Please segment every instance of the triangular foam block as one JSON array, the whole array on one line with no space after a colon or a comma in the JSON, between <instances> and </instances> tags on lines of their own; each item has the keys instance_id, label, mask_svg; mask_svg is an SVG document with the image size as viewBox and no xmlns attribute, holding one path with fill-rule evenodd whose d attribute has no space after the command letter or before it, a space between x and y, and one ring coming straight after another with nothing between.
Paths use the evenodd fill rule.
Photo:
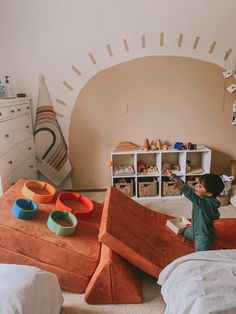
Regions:
<instances>
[{"instance_id":1,"label":"triangular foam block","mask_svg":"<svg viewBox=\"0 0 236 314\"><path fill-rule=\"evenodd\" d=\"M140 303L142 299L141 290L140 280L138 270L117 254L103 244L101 251L101 256L99 264L86 289L85 294L85 301L90 304L123 304Z\"/></svg>"},{"instance_id":2,"label":"triangular foam block","mask_svg":"<svg viewBox=\"0 0 236 314\"><path fill-rule=\"evenodd\" d=\"M157 277L162 269L176 258L194 252L194 246L189 243L185 243L183 236L177 235L166 226L166 221L170 216L165 215L145 207L127 196L114 187L110 187L106 193L101 222L99 236L99 240L121 256L140 269L155 277Z\"/></svg>"}]
</instances>

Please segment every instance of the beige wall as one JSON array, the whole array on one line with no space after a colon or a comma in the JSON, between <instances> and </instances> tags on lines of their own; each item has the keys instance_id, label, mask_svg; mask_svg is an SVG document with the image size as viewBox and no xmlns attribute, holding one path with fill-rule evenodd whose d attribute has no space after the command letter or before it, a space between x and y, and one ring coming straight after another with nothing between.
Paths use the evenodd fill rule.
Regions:
<instances>
[{"instance_id":1,"label":"beige wall","mask_svg":"<svg viewBox=\"0 0 236 314\"><path fill-rule=\"evenodd\" d=\"M117 65L102 71L89 80L80 93L76 101L72 114L69 132L69 139L70 157L72 165L72 182L74 188L102 188L111 185L110 170L106 165L106 161L110 159L111 149L121 141L130 141L142 146L144 138L155 139L160 138L162 142L168 141L171 145L178 141L189 142L206 145L213 150L212 171L228 174L230 166L230 159L236 159L236 149L235 145L236 133L236 126L231 125L232 109L232 103L236 98L236 94L229 94L225 88L233 82L233 77L226 80L222 76L223 69L214 64L190 58L178 57L154 56L141 58ZM125 106L128 105L128 113L124 113Z\"/></svg>"}]
</instances>

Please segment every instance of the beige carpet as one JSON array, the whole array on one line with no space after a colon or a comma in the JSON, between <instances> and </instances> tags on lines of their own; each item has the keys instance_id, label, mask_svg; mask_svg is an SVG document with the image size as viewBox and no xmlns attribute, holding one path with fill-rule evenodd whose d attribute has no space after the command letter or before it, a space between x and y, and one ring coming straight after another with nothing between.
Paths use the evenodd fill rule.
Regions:
<instances>
[{"instance_id":1,"label":"beige carpet","mask_svg":"<svg viewBox=\"0 0 236 314\"><path fill-rule=\"evenodd\" d=\"M153 313L160 314L164 314L165 310L165 304L160 293L160 288L157 284L155 278L151 277L144 273L142 273L143 301L141 304L117 305L90 305L85 303L83 294L79 294L63 291L64 301L63 309L66 314L87 314L91 313L96 314L106 313L113 314L129 314L133 313L138 314L148 314ZM138 201L145 206L154 210L171 215L179 217L180 216L191 217L191 204L188 200L181 198L182 199L154 200L149 199ZM236 217L236 208L231 205L228 205L220 208L221 217ZM89 198L102 203L104 199L104 193L100 192L95 193L85 193Z\"/></svg>"}]
</instances>

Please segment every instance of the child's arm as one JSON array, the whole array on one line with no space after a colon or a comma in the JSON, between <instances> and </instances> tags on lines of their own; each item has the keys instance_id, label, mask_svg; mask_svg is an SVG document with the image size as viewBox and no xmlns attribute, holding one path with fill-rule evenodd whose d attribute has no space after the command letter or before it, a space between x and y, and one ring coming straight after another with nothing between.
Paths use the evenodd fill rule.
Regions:
<instances>
[{"instance_id":1,"label":"child's arm","mask_svg":"<svg viewBox=\"0 0 236 314\"><path fill-rule=\"evenodd\" d=\"M190 188L188 184L187 184L169 170L167 170L163 172L163 175L168 176L171 180L175 180L176 184L176 186L185 196L187 198L193 203L197 205L198 207L203 208L208 207L209 205L209 200L206 198L205 197L203 198L195 194L194 190L191 188Z\"/></svg>"},{"instance_id":2,"label":"child's arm","mask_svg":"<svg viewBox=\"0 0 236 314\"><path fill-rule=\"evenodd\" d=\"M184 185L184 181L183 181L169 170L164 170L162 174L165 176L168 176L170 180L175 182L174 188L176 188L180 190L183 186Z\"/></svg>"},{"instance_id":3,"label":"child's arm","mask_svg":"<svg viewBox=\"0 0 236 314\"><path fill-rule=\"evenodd\" d=\"M196 204L198 207L206 209L208 206L209 208L209 198L205 197L201 197L197 195L196 194L193 189L188 186L189 185L185 183L181 189L181 191L185 196L187 198L194 204Z\"/></svg>"}]
</instances>

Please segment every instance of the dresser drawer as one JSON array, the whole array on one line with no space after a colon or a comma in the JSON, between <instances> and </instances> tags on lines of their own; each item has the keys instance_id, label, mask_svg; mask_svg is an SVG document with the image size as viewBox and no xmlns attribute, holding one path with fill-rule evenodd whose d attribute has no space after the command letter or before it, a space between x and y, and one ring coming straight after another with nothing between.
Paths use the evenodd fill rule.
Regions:
<instances>
[{"instance_id":1,"label":"dresser drawer","mask_svg":"<svg viewBox=\"0 0 236 314\"><path fill-rule=\"evenodd\" d=\"M0 122L0 154L1 154L7 151L12 147L23 141L25 141L28 139L32 139L33 135L32 124L30 115L23 115L23 116L13 119Z\"/></svg>"},{"instance_id":2,"label":"dresser drawer","mask_svg":"<svg viewBox=\"0 0 236 314\"><path fill-rule=\"evenodd\" d=\"M26 100L19 103L18 102L14 105L9 105L11 104L4 106L0 106L0 121L3 120L14 118L21 115L28 113L30 113L30 105L29 101Z\"/></svg>"},{"instance_id":3,"label":"dresser drawer","mask_svg":"<svg viewBox=\"0 0 236 314\"><path fill-rule=\"evenodd\" d=\"M14 106L14 115L15 117L20 115L25 114L29 112L30 112L30 107L29 102L23 102L25 103L21 103Z\"/></svg>"},{"instance_id":4,"label":"dresser drawer","mask_svg":"<svg viewBox=\"0 0 236 314\"><path fill-rule=\"evenodd\" d=\"M21 142L31 138L33 133L31 119L29 115L23 115L23 116L12 119L9 124L12 128L14 132L14 143L15 145Z\"/></svg>"},{"instance_id":5,"label":"dresser drawer","mask_svg":"<svg viewBox=\"0 0 236 314\"><path fill-rule=\"evenodd\" d=\"M26 156L17 149L15 149L8 151L8 152L0 157L0 173L1 177L5 177L10 173L16 168L20 166L25 161L26 157Z\"/></svg>"},{"instance_id":6,"label":"dresser drawer","mask_svg":"<svg viewBox=\"0 0 236 314\"><path fill-rule=\"evenodd\" d=\"M5 120L5 119L13 117L14 115L15 110L14 110L13 106L7 106L5 107L0 107L0 122L1 120Z\"/></svg>"},{"instance_id":7,"label":"dresser drawer","mask_svg":"<svg viewBox=\"0 0 236 314\"><path fill-rule=\"evenodd\" d=\"M3 192L7 190L10 186L14 185L18 180L22 178L31 179L37 180L37 173L36 164L34 160L32 159L28 159L22 164L20 168L16 169L13 173L10 174L6 177L2 179L2 186Z\"/></svg>"},{"instance_id":8,"label":"dresser drawer","mask_svg":"<svg viewBox=\"0 0 236 314\"><path fill-rule=\"evenodd\" d=\"M13 146L14 146L14 130L6 129L1 129L0 127L0 155L1 155L7 151ZM1 127L1 122L0 125Z\"/></svg>"},{"instance_id":9,"label":"dresser drawer","mask_svg":"<svg viewBox=\"0 0 236 314\"><path fill-rule=\"evenodd\" d=\"M17 150L27 158L30 156L34 156L35 159L35 148L33 139L30 139L17 145Z\"/></svg>"}]
</instances>

